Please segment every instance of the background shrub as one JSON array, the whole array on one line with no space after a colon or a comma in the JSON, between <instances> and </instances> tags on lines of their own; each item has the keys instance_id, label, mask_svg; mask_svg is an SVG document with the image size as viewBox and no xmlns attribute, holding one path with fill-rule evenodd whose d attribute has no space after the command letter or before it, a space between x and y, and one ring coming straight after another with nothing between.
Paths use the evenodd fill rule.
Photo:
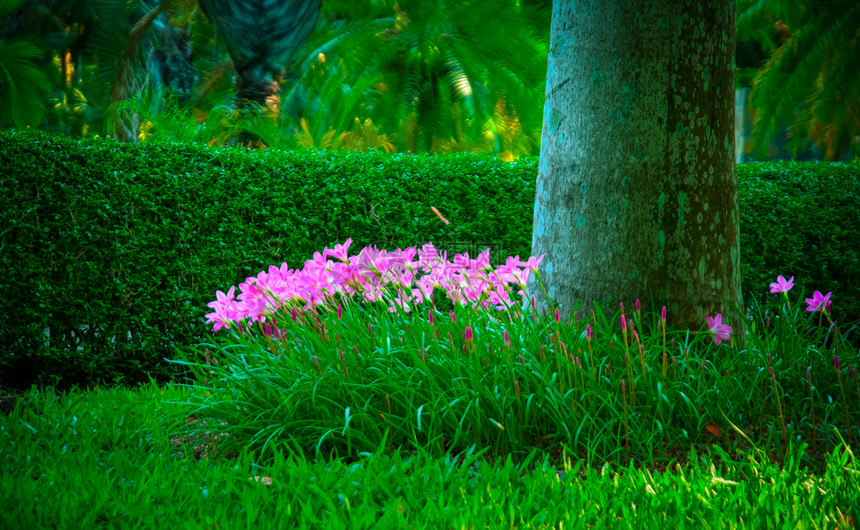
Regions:
<instances>
[{"instance_id":1,"label":"background shrub","mask_svg":"<svg viewBox=\"0 0 860 530\"><path fill-rule=\"evenodd\" d=\"M131 383L153 376L162 381L176 375L164 360L205 340L211 331L203 316L216 290L225 290L273 264L287 263L298 270L314 252L352 238L354 250L373 244L392 250L430 241L450 253L469 252L472 256L489 246L494 266L510 255L529 256L538 159L530 158L511 163L479 154L411 155L330 151L262 151L160 143L122 144L112 140L52 136L36 131L0 131L0 250L0 267L8 272L0 279L0 380L11 386L53 382L85 385L122 378ZM765 309L780 303L776 296L765 297L777 274L794 275L797 288L834 292L834 318L854 319L860 312L860 257L852 230L860 216L858 164L781 163L739 165L743 289L748 308L753 299L765 300ZM451 224L440 223L429 207L437 207Z\"/></svg>"}]
</instances>

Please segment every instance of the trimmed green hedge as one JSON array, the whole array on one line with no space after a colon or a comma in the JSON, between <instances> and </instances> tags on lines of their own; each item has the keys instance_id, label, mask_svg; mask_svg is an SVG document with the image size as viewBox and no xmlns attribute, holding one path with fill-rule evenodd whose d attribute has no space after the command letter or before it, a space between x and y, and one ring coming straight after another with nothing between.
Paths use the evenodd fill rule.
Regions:
<instances>
[{"instance_id":1,"label":"trimmed green hedge","mask_svg":"<svg viewBox=\"0 0 860 530\"><path fill-rule=\"evenodd\" d=\"M749 309L754 298L772 309L778 308L782 298L769 294L769 283L776 281L777 275L794 276L796 286L789 294L793 301L804 288L806 298L811 298L814 291L833 292L833 317L838 321L856 321L860 315L860 173L860 163L794 162L780 161L742 164L738 166L742 279L745 304Z\"/></svg>"},{"instance_id":2,"label":"trimmed green hedge","mask_svg":"<svg viewBox=\"0 0 860 530\"><path fill-rule=\"evenodd\" d=\"M108 381L121 374L133 383L151 375L163 380L174 375L163 359L204 340L211 333L203 316L215 293L286 260L291 268L301 268L314 252L353 237L353 250L372 244L391 249L431 241L450 252L475 252L490 246L494 265L509 255L528 256L530 250L537 158L507 164L494 157L469 154L435 156L323 151L264 152L180 144L122 144L111 140L67 138L30 131L0 131L0 267L8 272L0 279L0 379L12 386L63 379L63 384ZM854 320L860 312L858 244L850 229L859 225L858 164L762 163L739 166L742 262L745 292L762 300L777 274L795 275L797 285L834 293L834 313ZM436 206L452 224L441 224L429 207Z\"/></svg>"}]
</instances>

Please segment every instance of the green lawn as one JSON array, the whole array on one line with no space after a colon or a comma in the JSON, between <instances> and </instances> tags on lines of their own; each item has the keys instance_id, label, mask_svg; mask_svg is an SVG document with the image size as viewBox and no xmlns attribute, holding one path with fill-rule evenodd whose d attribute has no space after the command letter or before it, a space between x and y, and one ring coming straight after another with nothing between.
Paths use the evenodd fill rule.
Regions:
<instances>
[{"instance_id":1,"label":"green lawn","mask_svg":"<svg viewBox=\"0 0 860 530\"><path fill-rule=\"evenodd\" d=\"M684 464L665 463L588 465L569 454L558 461L536 449L516 464L509 458L488 462L486 450L439 458L422 451L388 451L384 439L376 450L351 458L309 459L283 449L266 466L258 466L247 453L222 457L181 443L164 422L165 415L188 395L184 389L151 385L136 390L118 389L56 395L48 390L30 392L8 416L0 417L0 499L2 528L306 528L492 528L655 527L669 524L694 527L803 528L847 528L842 517L855 516L860 490L860 468L853 454L841 447L828 453L815 472L808 470L802 445L792 445L780 464L755 451L728 453L715 444L683 455Z\"/></svg>"}]
</instances>

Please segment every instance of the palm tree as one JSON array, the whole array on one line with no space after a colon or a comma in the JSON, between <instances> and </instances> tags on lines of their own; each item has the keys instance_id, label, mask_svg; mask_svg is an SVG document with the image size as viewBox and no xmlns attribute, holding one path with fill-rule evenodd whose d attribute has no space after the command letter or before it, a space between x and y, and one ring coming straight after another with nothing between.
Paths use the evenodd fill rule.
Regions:
<instances>
[{"instance_id":1,"label":"palm tree","mask_svg":"<svg viewBox=\"0 0 860 530\"><path fill-rule=\"evenodd\" d=\"M236 95L240 109L248 103L256 103L263 107L278 109L280 105L280 82L283 74L314 28L318 17L321 0L246 0L239 2L232 0L200 0L200 6L218 30L230 54L237 77Z\"/></svg>"},{"instance_id":2,"label":"palm tree","mask_svg":"<svg viewBox=\"0 0 860 530\"><path fill-rule=\"evenodd\" d=\"M827 160L838 160L848 148L853 138L860 133L860 70L855 67L856 57L860 56L860 4L854 0L741 0L738 29L741 36L756 39L773 50L770 57L760 70L753 84L751 95L755 126L753 138L759 149L764 149L767 135L776 132L780 119L789 119L791 123L789 146L796 154L804 149L808 139L824 149Z\"/></svg>"}]
</instances>

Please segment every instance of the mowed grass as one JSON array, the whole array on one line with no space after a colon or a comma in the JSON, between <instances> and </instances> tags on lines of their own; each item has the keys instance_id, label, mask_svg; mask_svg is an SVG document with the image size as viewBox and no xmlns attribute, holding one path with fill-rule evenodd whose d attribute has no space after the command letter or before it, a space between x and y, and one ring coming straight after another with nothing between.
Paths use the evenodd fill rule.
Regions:
<instances>
[{"instance_id":1,"label":"mowed grass","mask_svg":"<svg viewBox=\"0 0 860 530\"><path fill-rule=\"evenodd\" d=\"M668 524L704 528L740 527L757 528L848 528L860 494L860 468L852 452L843 446L833 448L813 473L804 462L804 446L791 444L779 464L752 450L738 458L715 445L686 453L683 465L668 463L661 471L634 463L591 466L567 453L559 462L535 448L517 464L510 457L488 461L486 449L438 458L423 450L388 452L384 439L377 450L349 459L306 459L299 451L277 450L267 466L259 466L246 451L229 457L206 455L206 448L183 445L164 422L167 402L188 399L187 389L150 385L137 390L115 389L57 395L48 390L30 392L8 416L0 417L0 522L3 528L483 528L664 527Z\"/></svg>"}]
</instances>

